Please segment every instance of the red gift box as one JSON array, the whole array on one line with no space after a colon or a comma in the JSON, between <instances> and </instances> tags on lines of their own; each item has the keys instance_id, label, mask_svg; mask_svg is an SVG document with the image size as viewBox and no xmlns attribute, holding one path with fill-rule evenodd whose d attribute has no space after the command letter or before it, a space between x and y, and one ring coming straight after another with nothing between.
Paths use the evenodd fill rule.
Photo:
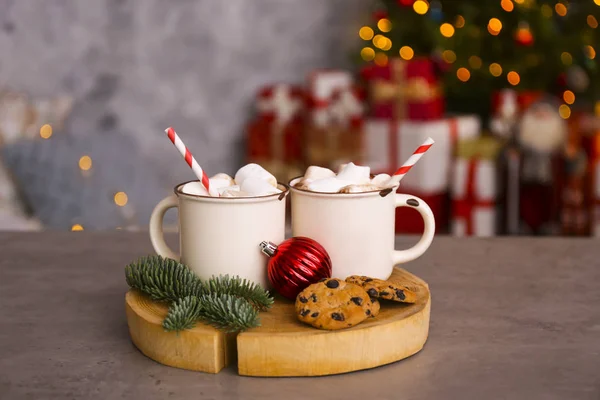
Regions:
<instances>
[{"instance_id":1,"label":"red gift box","mask_svg":"<svg viewBox=\"0 0 600 400\"><path fill-rule=\"evenodd\" d=\"M449 189L452 162L456 144L459 140L478 137L481 130L480 118L472 115L465 115L429 121L392 121L377 119L367 119L365 123L365 164L370 166L373 173L394 173L429 136L436 142L403 179L400 188L415 190L421 193L432 194L447 193Z\"/></svg>"},{"instance_id":2,"label":"red gift box","mask_svg":"<svg viewBox=\"0 0 600 400\"><path fill-rule=\"evenodd\" d=\"M452 233L457 236L472 236L487 237L496 235L496 168L492 160L471 159L467 160L461 159L456 161L452 198Z\"/></svg>"},{"instance_id":3,"label":"red gift box","mask_svg":"<svg viewBox=\"0 0 600 400\"><path fill-rule=\"evenodd\" d=\"M314 70L309 76L308 81L308 106L310 109L310 122L314 125L324 127L330 124L330 108L341 92L350 91L354 91L354 80L351 73L345 70L327 69Z\"/></svg>"},{"instance_id":4,"label":"red gift box","mask_svg":"<svg viewBox=\"0 0 600 400\"><path fill-rule=\"evenodd\" d=\"M436 233L443 233L447 230L448 218L448 197L447 193L429 194L425 194L412 190L404 190L400 188L397 193L404 193L413 195L423 200L431 209L435 218L436 228ZM395 229L396 233L409 234L422 234L424 230L424 225L423 220L419 212L414 209L407 207L396 208L395 221Z\"/></svg>"},{"instance_id":5,"label":"red gift box","mask_svg":"<svg viewBox=\"0 0 600 400\"><path fill-rule=\"evenodd\" d=\"M289 178L301 174L303 167L303 135L304 127L303 114L305 98L305 94L299 87L283 84L278 84L262 89L257 96L258 117L247 126L247 157L249 162L256 162L268 170L281 181L285 181Z\"/></svg>"},{"instance_id":6,"label":"red gift box","mask_svg":"<svg viewBox=\"0 0 600 400\"><path fill-rule=\"evenodd\" d=\"M283 124L302 117L306 101L306 95L304 90L300 86L285 84L276 84L265 87L258 92L256 100L256 107L259 118L263 118L267 120L274 121Z\"/></svg>"},{"instance_id":7,"label":"red gift box","mask_svg":"<svg viewBox=\"0 0 600 400\"><path fill-rule=\"evenodd\" d=\"M418 58L408 61L397 58L393 58L384 66L373 65L363 69L362 76L368 83L368 89L370 101L370 115L376 118L399 120L405 119L414 120L428 120L441 118L445 110L445 104L443 94L435 70L433 61L426 58Z\"/></svg>"}]
</instances>

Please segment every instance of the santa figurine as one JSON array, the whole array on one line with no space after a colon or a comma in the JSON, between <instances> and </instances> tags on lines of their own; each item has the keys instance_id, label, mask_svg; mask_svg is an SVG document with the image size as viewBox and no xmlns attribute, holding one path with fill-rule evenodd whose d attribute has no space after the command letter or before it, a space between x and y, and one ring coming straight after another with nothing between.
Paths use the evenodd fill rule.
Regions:
<instances>
[{"instance_id":1,"label":"santa figurine","mask_svg":"<svg viewBox=\"0 0 600 400\"><path fill-rule=\"evenodd\" d=\"M558 113L559 104L552 99L542 99L530 105L523 113L521 118L515 126L502 158L504 162L504 173L502 177L505 209L503 214L505 233L514 234L540 235L557 233L559 193L555 186L561 152L566 142L567 134L567 126L564 119Z\"/></svg>"},{"instance_id":2,"label":"santa figurine","mask_svg":"<svg viewBox=\"0 0 600 400\"><path fill-rule=\"evenodd\" d=\"M523 115L518 127L517 142L521 152L520 187L520 212L521 218L525 225L521 227L528 234L549 234L556 233L558 213L558 192L555 184L558 170L560 155L566 143L568 129L565 121L558 113L559 104L551 100L542 100L530 106Z\"/></svg>"}]
</instances>

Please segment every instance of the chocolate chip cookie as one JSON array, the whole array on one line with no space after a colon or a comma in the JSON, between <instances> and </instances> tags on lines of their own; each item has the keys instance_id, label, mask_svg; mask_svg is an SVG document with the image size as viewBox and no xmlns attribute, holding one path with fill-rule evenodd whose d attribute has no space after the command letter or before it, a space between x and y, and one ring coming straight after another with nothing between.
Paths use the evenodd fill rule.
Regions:
<instances>
[{"instance_id":1,"label":"chocolate chip cookie","mask_svg":"<svg viewBox=\"0 0 600 400\"><path fill-rule=\"evenodd\" d=\"M325 279L317 283L311 285L302 291L296 298L295 309L299 320L320 329L335 330L355 326L369 317L374 316L379 312L378 304L374 306L367 292L360 286L337 279Z\"/></svg>"},{"instance_id":2,"label":"chocolate chip cookie","mask_svg":"<svg viewBox=\"0 0 600 400\"><path fill-rule=\"evenodd\" d=\"M346 282L358 285L364 288L371 297L390 300L407 303L415 303L417 299L417 295L416 292L406 285L398 284L388 281L362 276L354 275L346 278Z\"/></svg>"}]
</instances>

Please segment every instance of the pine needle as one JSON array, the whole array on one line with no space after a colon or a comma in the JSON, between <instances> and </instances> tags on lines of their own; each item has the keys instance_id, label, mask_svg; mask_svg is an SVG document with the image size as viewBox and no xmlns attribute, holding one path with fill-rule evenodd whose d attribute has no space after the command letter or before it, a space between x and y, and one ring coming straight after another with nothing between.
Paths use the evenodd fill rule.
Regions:
<instances>
[{"instance_id":1,"label":"pine needle","mask_svg":"<svg viewBox=\"0 0 600 400\"><path fill-rule=\"evenodd\" d=\"M179 331L192 328L195 324L199 320L228 332L240 331L260 325L258 312L270 308L274 301L267 291L257 284L239 277L221 276L213 277L204 283L188 266L174 260L157 256L149 256L141 258L125 267L126 280L129 286L144 293L154 300L171 303L168 313L163 322L164 329L168 331Z\"/></svg>"},{"instance_id":2,"label":"pine needle","mask_svg":"<svg viewBox=\"0 0 600 400\"><path fill-rule=\"evenodd\" d=\"M167 331L179 331L193 328L199 318L201 307L197 297L193 296L190 296L180 299L173 303L169 309L168 313L163 322L163 328Z\"/></svg>"},{"instance_id":3,"label":"pine needle","mask_svg":"<svg viewBox=\"0 0 600 400\"><path fill-rule=\"evenodd\" d=\"M231 278L228 274L223 276L213 277L211 279L204 283L204 292L207 294L211 294L215 293L220 294L231 294L245 299L257 309L260 311L268 310L273 304L275 300L270 296L269 292L265 290L259 285L247 280L236 277Z\"/></svg>"},{"instance_id":4,"label":"pine needle","mask_svg":"<svg viewBox=\"0 0 600 400\"><path fill-rule=\"evenodd\" d=\"M241 331L261 325L258 316L258 311L245 299L229 294L218 294L214 293L203 295L199 298L201 305L200 318L205 322L227 332L232 332Z\"/></svg>"},{"instance_id":5,"label":"pine needle","mask_svg":"<svg viewBox=\"0 0 600 400\"><path fill-rule=\"evenodd\" d=\"M174 260L160 257L161 256L150 256L143 257L125 267L126 280L129 286L139 290L146 294L156 301L175 301L190 296L198 296L202 294L203 287L200 279L186 266Z\"/></svg>"}]
</instances>

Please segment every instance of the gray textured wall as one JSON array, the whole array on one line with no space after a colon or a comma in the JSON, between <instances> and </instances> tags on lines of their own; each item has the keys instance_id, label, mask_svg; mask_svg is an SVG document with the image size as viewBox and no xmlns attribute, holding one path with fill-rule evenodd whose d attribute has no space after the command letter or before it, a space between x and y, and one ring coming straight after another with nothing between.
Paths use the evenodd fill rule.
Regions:
<instances>
[{"instance_id":1,"label":"gray textured wall","mask_svg":"<svg viewBox=\"0 0 600 400\"><path fill-rule=\"evenodd\" d=\"M173 124L209 173L232 172L239 166L243 152L243 127L248 118L255 92L262 85L275 81L302 82L311 69L323 67L350 67L349 55L356 43L358 27L370 17L366 10L371 2L363 0L35 0L0 0L0 85L42 96L63 93L73 93L77 102L67 130L74 135L109 135L117 130L133 136L145 153L153 154L157 164L171 170L173 180L191 178L190 173L163 135L164 128Z\"/></svg>"}]
</instances>

